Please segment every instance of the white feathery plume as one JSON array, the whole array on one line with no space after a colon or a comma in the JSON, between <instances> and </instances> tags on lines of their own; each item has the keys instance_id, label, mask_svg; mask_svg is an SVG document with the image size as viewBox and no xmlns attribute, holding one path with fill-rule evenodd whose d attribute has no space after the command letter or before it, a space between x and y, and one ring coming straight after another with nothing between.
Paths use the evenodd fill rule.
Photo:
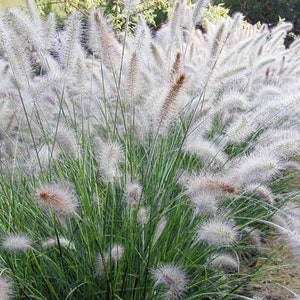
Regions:
<instances>
[{"instance_id":1,"label":"white feathery plume","mask_svg":"<svg viewBox=\"0 0 300 300\"><path fill-rule=\"evenodd\" d=\"M222 269L226 270L227 271L238 271L239 269L239 262L236 257L230 254L226 253L216 253L212 255L211 254L209 265L211 268Z\"/></svg>"},{"instance_id":2,"label":"white feathery plume","mask_svg":"<svg viewBox=\"0 0 300 300\"><path fill-rule=\"evenodd\" d=\"M42 28L43 44L43 49L48 50L52 50L54 48L56 39L56 34L57 36L56 29L57 31L56 17L54 13L52 12L50 12L45 20ZM49 56L46 57L49 59Z\"/></svg>"},{"instance_id":3,"label":"white feathery plume","mask_svg":"<svg viewBox=\"0 0 300 300\"><path fill-rule=\"evenodd\" d=\"M143 15L138 15L138 22L134 30L134 38L130 39L127 47L130 48L132 47L131 52L138 52L140 56L142 56L141 62L145 64L145 67L149 66L150 61L148 61L149 56L151 53L151 44L153 41L152 34L150 29Z\"/></svg>"},{"instance_id":4,"label":"white feathery plume","mask_svg":"<svg viewBox=\"0 0 300 300\"><path fill-rule=\"evenodd\" d=\"M49 167L50 162L54 160L59 159L58 158L60 154L60 150L54 145L54 147L53 147L49 145L45 144L40 146L36 153L34 153L28 163L28 170L34 173L39 170L40 167L45 168Z\"/></svg>"},{"instance_id":5,"label":"white feathery plume","mask_svg":"<svg viewBox=\"0 0 300 300\"><path fill-rule=\"evenodd\" d=\"M14 78L19 89L27 83L27 85L30 77L31 79L32 72L32 68L30 62L30 55L26 48L23 47L23 42L19 37L7 23L3 18L0 18L0 39L2 43L1 47L3 47L13 74L13 78Z\"/></svg>"},{"instance_id":6,"label":"white feathery plume","mask_svg":"<svg viewBox=\"0 0 300 300\"><path fill-rule=\"evenodd\" d=\"M35 51L39 51L40 45L42 45L42 38L40 35L40 22L37 22L38 19L34 20L30 17L24 12L18 9L13 9L8 11L7 16L8 20L11 22L12 26L11 28L20 36L20 39L26 43L28 43L33 47Z\"/></svg>"},{"instance_id":7,"label":"white feathery plume","mask_svg":"<svg viewBox=\"0 0 300 300\"><path fill-rule=\"evenodd\" d=\"M80 44L80 40L82 33L82 26L81 22L80 13L76 10L71 13L66 22L64 31L61 34L61 41L60 60L63 67L71 68L75 65L77 57L84 57L83 49Z\"/></svg>"},{"instance_id":8,"label":"white feathery plume","mask_svg":"<svg viewBox=\"0 0 300 300\"><path fill-rule=\"evenodd\" d=\"M125 250L123 245L119 244L115 244L111 247L110 252L110 258L115 262L117 262L121 260L124 254L124 252Z\"/></svg>"},{"instance_id":9,"label":"white feathery plume","mask_svg":"<svg viewBox=\"0 0 300 300\"><path fill-rule=\"evenodd\" d=\"M137 7L140 3L140 0L122 0L122 4L123 2L124 7L129 13L133 13L137 8Z\"/></svg>"},{"instance_id":10,"label":"white feathery plume","mask_svg":"<svg viewBox=\"0 0 300 300\"><path fill-rule=\"evenodd\" d=\"M278 175L282 169L282 164L279 158L270 151L264 150L266 151L256 151L247 156L242 157L237 159L233 162L233 166L230 171L232 180L236 181L241 185L258 184L262 184L267 182Z\"/></svg>"},{"instance_id":11,"label":"white feathery plume","mask_svg":"<svg viewBox=\"0 0 300 300\"><path fill-rule=\"evenodd\" d=\"M256 129L254 124L248 116L244 114L242 114L239 118L233 121L226 129L225 137L225 141L229 144L239 144L246 140L249 137L254 133Z\"/></svg>"},{"instance_id":12,"label":"white feathery plume","mask_svg":"<svg viewBox=\"0 0 300 300\"><path fill-rule=\"evenodd\" d=\"M129 99L131 101L128 101L133 108L139 101L140 100L139 93L141 89L142 79L140 67L140 62L141 58L140 58L138 53L134 52L130 60L129 64L128 73L126 77L125 85L126 95Z\"/></svg>"},{"instance_id":13,"label":"white feathery plume","mask_svg":"<svg viewBox=\"0 0 300 300\"><path fill-rule=\"evenodd\" d=\"M143 228L148 221L149 221L150 215L150 209L149 207L141 206L140 206L137 213L137 220L138 224L142 226Z\"/></svg>"},{"instance_id":14,"label":"white feathery plume","mask_svg":"<svg viewBox=\"0 0 300 300\"><path fill-rule=\"evenodd\" d=\"M181 49L182 45L181 46L182 40L182 34L183 18L185 10L185 6L181 0L175 2L170 22L170 34L168 35L170 38L170 51L173 51L177 49Z\"/></svg>"},{"instance_id":15,"label":"white feathery plume","mask_svg":"<svg viewBox=\"0 0 300 300\"><path fill-rule=\"evenodd\" d=\"M229 91L225 91L225 92L222 96L219 102L217 102L213 109L213 113L217 114L220 119L221 119L223 124L227 124L234 121L234 118L236 121L236 115L239 114L243 113L250 109L251 105L247 98L245 94L235 90L230 90L229 88Z\"/></svg>"},{"instance_id":16,"label":"white feathery plume","mask_svg":"<svg viewBox=\"0 0 300 300\"><path fill-rule=\"evenodd\" d=\"M44 250L60 246L61 247L68 249L70 249L75 250L75 246L74 243L66 238L62 237L59 237L55 238L48 238L42 242L42 249Z\"/></svg>"},{"instance_id":17,"label":"white feathery plume","mask_svg":"<svg viewBox=\"0 0 300 300\"><path fill-rule=\"evenodd\" d=\"M258 142L261 147L271 149L269 150L282 159L288 159L294 156L300 155L300 137L299 130L291 128L283 129L285 128L270 128L263 133L259 138Z\"/></svg>"},{"instance_id":18,"label":"white feathery plume","mask_svg":"<svg viewBox=\"0 0 300 300\"><path fill-rule=\"evenodd\" d=\"M107 251L101 254L101 253L96 256L95 262L96 274L99 278L103 277L105 270L105 265L110 261L116 263L122 259L125 250L123 245L119 244L114 244L109 248L111 249Z\"/></svg>"},{"instance_id":19,"label":"white feathery plume","mask_svg":"<svg viewBox=\"0 0 300 300\"><path fill-rule=\"evenodd\" d=\"M79 203L76 195L75 190L72 184L68 182L56 182L54 183L50 183L42 185L36 189L36 199L40 205L48 209L59 216L69 216L76 215L77 210L79 206Z\"/></svg>"},{"instance_id":20,"label":"white feathery plume","mask_svg":"<svg viewBox=\"0 0 300 300\"><path fill-rule=\"evenodd\" d=\"M193 14L192 18L193 24L194 26L201 21L204 11L209 4L210 1L208 0L199 0L195 2Z\"/></svg>"},{"instance_id":21,"label":"white feathery plume","mask_svg":"<svg viewBox=\"0 0 300 300\"><path fill-rule=\"evenodd\" d=\"M99 278L103 277L105 271L105 267L104 264L105 264L108 257L107 258L107 254L99 254L96 256L95 263L96 274Z\"/></svg>"},{"instance_id":22,"label":"white feathery plume","mask_svg":"<svg viewBox=\"0 0 300 300\"><path fill-rule=\"evenodd\" d=\"M275 201L274 196L271 190L267 186L254 184L250 184L245 187L245 191L250 191L248 192L252 193L261 199L266 201L268 204L273 205L275 204Z\"/></svg>"},{"instance_id":23,"label":"white feathery plume","mask_svg":"<svg viewBox=\"0 0 300 300\"><path fill-rule=\"evenodd\" d=\"M54 36L56 28L55 24L48 22L47 25L51 25L46 29L44 28L47 26L42 26L43 24L39 18L37 9L36 5L33 1L29 1L29 7L30 17L22 11L15 9L9 11L7 17L12 25L13 29L20 39L24 44L28 44L27 47L33 49L31 55L31 59L42 66L44 70L49 70L49 60L51 60L51 56L45 51L45 46L54 40ZM50 32L52 33L50 41L48 41L50 36L46 33ZM47 50L50 48L46 48Z\"/></svg>"},{"instance_id":24,"label":"white feathery plume","mask_svg":"<svg viewBox=\"0 0 300 300\"><path fill-rule=\"evenodd\" d=\"M216 145L212 142L199 136L194 136L193 134L187 138L185 142L185 144L183 150L200 158L204 165L207 167L215 168L222 167L228 159L226 154L222 151L221 147L220 147Z\"/></svg>"},{"instance_id":25,"label":"white feathery plume","mask_svg":"<svg viewBox=\"0 0 300 300\"><path fill-rule=\"evenodd\" d=\"M14 293L12 281L11 283L5 276L4 278L1 274L0 279L0 299L3 300L12 300L14 297Z\"/></svg>"},{"instance_id":26,"label":"white feathery plume","mask_svg":"<svg viewBox=\"0 0 300 300\"><path fill-rule=\"evenodd\" d=\"M185 290L186 290L188 281L187 276L183 270L177 266L173 264L165 264L158 267L152 271L152 277L155 282L154 287L158 285L163 285L165 290L164 295L164 300L175 300L180 298L184 296Z\"/></svg>"},{"instance_id":27,"label":"white feathery plume","mask_svg":"<svg viewBox=\"0 0 300 300\"><path fill-rule=\"evenodd\" d=\"M99 167L100 178L106 183L113 182L117 183L121 176L120 170L120 166L124 159L124 152L122 147L118 143L114 142L103 142L99 145L100 149L98 149Z\"/></svg>"},{"instance_id":28,"label":"white feathery plume","mask_svg":"<svg viewBox=\"0 0 300 300\"><path fill-rule=\"evenodd\" d=\"M238 232L233 222L231 221L227 221L217 218L211 219L198 226L196 233L196 237L195 238L198 243L204 243L210 246L219 246L223 247L230 246L235 243L238 239Z\"/></svg>"},{"instance_id":29,"label":"white feathery plume","mask_svg":"<svg viewBox=\"0 0 300 300\"><path fill-rule=\"evenodd\" d=\"M278 49L279 51L283 51L285 50L284 39L286 37L287 33L293 29L293 24L288 22L283 22L285 23L279 24L271 30L271 37L267 43L267 47L268 47L274 51Z\"/></svg>"},{"instance_id":30,"label":"white feathery plume","mask_svg":"<svg viewBox=\"0 0 300 300\"><path fill-rule=\"evenodd\" d=\"M209 37L210 39L210 43L209 48L210 46L209 56L211 56L207 60L207 66L209 70L210 70L209 75L210 76L212 70L214 69L219 57L223 51L228 38L230 34L227 22L223 21L216 25L216 30L214 34L210 34L214 37Z\"/></svg>"},{"instance_id":31,"label":"white feathery plume","mask_svg":"<svg viewBox=\"0 0 300 300\"><path fill-rule=\"evenodd\" d=\"M39 24L41 21L39 14L38 8L36 2L33 0L26 0L27 8L31 18L34 22L35 24Z\"/></svg>"},{"instance_id":32,"label":"white feathery plume","mask_svg":"<svg viewBox=\"0 0 300 300\"><path fill-rule=\"evenodd\" d=\"M194 216L200 215L209 216L215 216L218 209L218 202L215 196L212 195L204 192L200 192L198 193L190 196L190 199L192 204L194 208Z\"/></svg>"},{"instance_id":33,"label":"white feathery plume","mask_svg":"<svg viewBox=\"0 0 300 300\"><path fill-rule=\"evenodd\" d=\"M79 159L80 157L80 146L78 142L74 132L71 131L67 126L60 124L57 129L55 133L54 139L55 139L57 143L59 148L63 151L64 151L73 158L75 159Z\"/></svg>"},{"instance_id":34,"label":"white feathery plume","mask_svg":"<svg viewBox=\"0 0 300 300\"><path fill-rule=\"evenodd\" d=\"M142 191L142 187L139 183L135 182L128 182L125 189L125 196L127 203L131 206L135 206L139 205L141 199Z\"/></svg>"},{"instance_id":35,"label":"white feathery plume","mask_svg":"<svg viewBox=\"0 0 300 300\"><path fill-rule=\"evenodd\" d=\"M13 129L16 125L16 118L15 113L11 107L10 108L9 102L4 100L5 99L1 99L0 102L0 136L9 136Z\"/></svg>"},{"instance_id":36,"label":"white feathery plume","mask_svg":"<svg viewBox=\"0 0 300 300\"><path fill-rule=\"evenodd\" d=\"M20 234L9 234L11 235L7 235L2 238L1 247L3 249L10 252L23 252L27 250L32 249L32 242L28 235Z\"/></svg>"},{"instance_id":37,"label":"white feathery plume","mask_svg":"<svg viewBox=\"0 0 300 300\"><path fill-rule=\"evenodd\" d=\"M230 196L234 196L239 192L239 187L234 180L229 180L221 175L219 176L207 174L201 174L190 177L185 184L187 191L188 195L196 196L200 193L205 193L208 195L215 197L220 197L224 196L228 197Z\"/></svg>"},{"instance_id":38,"label":"white feathery plume","mask_svg":"<svg viewBox=\"0 0 300 300\"><path fill-rule=\"evenodd\" d=\"M155 244L163 232L167 224L167 220L166 217L162 217L159 221L156 228L153 239L153 244Z\"/></svg>"},{"instance_id":39,"label":"white feathery plume","mask_svg":"<svg viewBox=\"0 0 300 300\"><path fill-rule=\"evenodd\" d=\"M121 63L122 47L122 46L117 40L112 30L104 16L99 10L92 10L89 17L89 46L91 49L100 59L106 66L106 67L116 73L119 69L119 63ZM124 61L122 63L126 63Z\"/></svg>"},{"instance_id":40,"label":"white feathery plume","mask_svg":"<svg viewBox=\"0 0 300 300\"><path fill-rule=\"evenodd\" d=\"M292 253L297 260L300 261L300 250L299 252L300 244L300 239L299 228L298 226L297 231L283 228L281 228L280 232L282 233L282 237L285 239L289 246L292 252Z\"/></svg>"}]
</instances>

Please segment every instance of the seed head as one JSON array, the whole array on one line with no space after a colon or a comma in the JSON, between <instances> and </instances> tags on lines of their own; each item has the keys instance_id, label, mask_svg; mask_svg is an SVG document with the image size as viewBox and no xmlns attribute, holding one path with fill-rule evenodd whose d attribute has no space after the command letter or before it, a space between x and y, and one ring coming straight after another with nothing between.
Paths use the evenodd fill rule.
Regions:
<instances>
[{"instance_id":1,"label":"seed head","mask_svg":"<svg viewBox=\"0 0 300 300\"><path fill-rule=\"evenodd\" d=\"M98 277L102 277L104 273L104 263L103 258L101 254L98 254L95 261L96 273L96 274Z\"/></svg>"},{"instance_id":2,"label":"seed head","mask_svg":"<svg viewBox=\"0 0 300 300\"><path fill-rule=\"evenodd\" d=\"M213 196L234 196L238 191L237 187L230 182L228 181L224 178L212 175L201 175L191 178L189 181L186 185L188 189L188 193L191 195L195 195L199 194L199 192L203 193L204 192Z\"/></svg>"},{"instance_id":3,"label":"seed head","mask_svg":"<svg viewBox=\"0 0 300 300\"><path fill-rule=\"evenodd\" d=\"M147 207L141 206L138 211L137 214L137 220L138 224L142 225L143 226L147 223L149 219L149 213L150 215L149 208L150 207Z\"/></svg>"},{"instance_id":4,"label":"seed head","mask_svg":"<svg viewBox=\"0 0 300 300\"><path fill-rule=\"evenodd\" d=\"M114 142L105 142L101 141L99 145L100 149L99 150L99 171L100 177L104 183L114 182L118 182L119 178L121 177L120 166L122 162L124 159L124 152L122 148L118 143Z\"/></svg>"},{"instance_id":5,"label":"seed head","mask_svg":"<svg viewBox=\"0 0 300 300\"><path fill-rule=\"evenodd\" d=\"M180 94L181 94L184 88L184 86L187 81L187 76L183 73L178 76L176 82L172 83L165 98L162 102L162 106L159 113L158 123L159 127L161 133L164 133L175 115L176 115L178 108L180 98Z\"/></svg>"},{"instance_id":6,"label":"seed head","mask_svg":"<svg viewBox=\"0 0 300 300\"><path fill-rule=\"evenodd\" d=\"M156 229L154 234L153 243L157 243L156 242L159 238L164 230L167 224L167 219L164 217L162 217L157 225Z\"/></svg>"},{"instance_id":7,"label":"seed head","mask_svg":"<svg viewBox=\"0 0 300 300\"><path fill-rule=\"evenodd\" d=\"M212 216L216 214L218 207L218 203L215 196L208 193L199 192L198 195L193 195L190 197L192 204L194 207L194 214L197 215L201 215Z\"/></svg>"},{"instance_id":8,"label":"seed head","mask_svg":"<svg viewBox=\"0 0 300 300\"><path fill-rule=\"evenodd\" d=\"M275 204L275 200L272 194L272 192L267 186L254 184L250 184L250 185L246 187L246 191L247 190L253 193L258 197L266 201L268 204L273 205Z\"/></svg>"},{"instance_id":9,"label":"seed head","mask_svg":"<svg viewBox=\"0 0 300 300\"><path fill-rule=\"evenodd\" d=\"M182 297L186 289L187 285L187 277L185 273L178 267L174 265L170 264L166 264L161 266L158 268L152 271L152 277L155 282L154 286L159 285L164 285L165 289L164 299L170 300L173 299L178 299Z\"/></svg>"},{"instance_id":10,"label":"seed head","mask_svg":"<svg viewBox=\"0 0 300 300\"><path fill-rule=\"evenodd\" d=\"M139 5L140 1L141 0L125 0L121 1L123 2L125 9L132 13L133 12L136 10L138 5Z\"/></svg>"},{"instance_id":11,"label":"seed head","mask_svg":"<svg viewBox=\"0 0 300 300\"><path fill-rule=\"evenodd\" d=\"M238 234L236 229L234 225L230 222L217 219L212 219L200 225L197 231L197 236L196 238L198 242L203 242L209 245L214 246L228 246L233 244L237 239Z\"/></svg>"},{"instance_id":12,"label":"seed head","mask_svg":"<svg viewBox=\"0 0 300 300\"><path fill-rule=\"evenodd\" d=\"M136 183L128 183L126 187L126 192L125 190L126 195L126 199L128 204L132 206L137 205L139 204L141 197L142 192L142 188L140 184Z\"/></svg>"},{"instance_id":13,"label":"seed head","mask_svg":"<svg viewBox=\"0 0 300 300\"><path fill-rule=\"evenodd\" d=\"M239 267L239 265L237 259L232 256L232 255L225 253L221 254L214 254L211 258L210 266L214 268L218 268L225 269L229 271L237 271Z\"/></svg>"},{"instance_id":14,"label":"seed head","mask_svg":"<svg viewBox=\"0 0 300 300\"><path fill-rule=\"evenodd\" d=\"M236 121L232 122L232 123L227 129L225 138L228 143L237 144L239 144L249 137L255 130L255 127L250 119L245 115L241 115Z\"/></svg>"},{"instance_id":15,"label":"seed head","mask_svg":"<svg viewBox=\"0 0 300 300\"><path fill-rule=\"evenodd\" d=\"M237 166L235 168L234 172L235 180L239 182L239 183L243 185L258 184L262 184L268 181L278 175L282 168L282 164L278 158L268 150L264 150L262 151L258 151L251 153L251 155L243 157L236 162Z\"/></svg>"},{"instance_id":16,"label":"seed head","mask_svg":"<svg viewBox=\"0 0 300 300\"><path fill-rule=\"evenodd\" d=\"M228 159L226 154L222 152L222 150L219 146L204 138L198 135L194 134L191 135L191 136L187 138L185 142L184 149L187 152L200 158L203 163L209 165L210 167L217 168L224 165L225 163Z\"/></svg>"},{"instance_id":17,"label":"seed head","mask_svg":"<svg viewBox=\"0 0 300 300\"><path fill-rule=\"evenodd\" d=\"M247 235L247 248L252 252L257 254L258 253L263 249L262 236L261 232L258 230L250 227L246 227L248 228L245 228L245 232Z\"/></svg>"},{"instance_id":18,"label":"seed head","mask_svg":"<svg viewBox=\"0 0 300 300\"><path fill-rule=\"evenodd\" d=\"M36 190L36 197L39 203L43 206L49 208L53 212L59 215L71 215L75 214L78 207L78 201L73 187L68 183L55 183L51 184L47 184L42 186Z\"/></svg>"},{"instance_id":19,"label":"seed head","mask_svg":"<svg viewBox=\"0 0 300 300\"><path fill-rule=\"evenodd\" d=\"M8 300L13 298L13 286L11 282L7 279L1 276L0 279L0 299L3 300Z\"/></svg>"},{"instance_id":20,"label":"seed head","mask_svg":"<svg viewBox=\"0 0 300 300\"><path fill-rule=\"evenodd\" d=\"M20 252L25 251L32 248L31 246L32 242L30 238L26 235L16 234L12 234L3 238L2 243L2 245L1 245L4 250L12 252Z\"/></svg>"},{"instance_id":21,"label":"seed head","mask_svg":"<svg viewBox=\"0 0 300 300\"><path fill-rule=\"evenodd\" d=\"M71 249L75 249L75 247L74 243L63 237L60 237L56 238L49 238L42 242L42 248L45 250L51 248L56 247L59 245L64 248Z\"/></svg>"},{"instance_id":22,"label":"seed head","mask_svg":"<svg viewBox=\"0 0 300 300\"><path fill-rule=\"evenodd\" d=\"M124 248L123 246L119 244L115 244L115 246L114 244L110 251L111 259L116 262L120 260L123 256L124 252Z\"/></svg>"}]
</instances>

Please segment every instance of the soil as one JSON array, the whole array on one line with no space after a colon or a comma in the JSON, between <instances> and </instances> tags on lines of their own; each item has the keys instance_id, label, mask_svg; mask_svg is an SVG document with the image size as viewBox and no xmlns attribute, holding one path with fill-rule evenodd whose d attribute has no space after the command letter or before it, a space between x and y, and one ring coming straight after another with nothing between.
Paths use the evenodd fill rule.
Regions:
<instances>
[{"instance_id":1,"label":"soil","mask_svg":"<svg viewBox=\"0 0 300 300\"><path fill-rule=\"evenodd\" d=\"M269 236L265 238L265 243L263 249L262 254L258 260L257 265L262 265L262 266L259 272L246 288L246 290L253 298L253 300L300 300L300 261L296 260L290 251L288 246L280 237L276 232L272 232ZM290 189L299 192L300 182L300 172L296 171L296 175L290 183ZM300 156L295 160L300 164Z\"/></svg>"},{"instance_id":2,"label":"soil","mask_svg":"<svg viewBox=\"0 0 300 300\"><path fill-rule=\"evenodd\" d=\"M264 247L264 250L257 264L264 264L255 278L255 279L250 282L246 289L252 296L256 300L295 300L300 298L300 263L294 259L286 244L281 240L279 236L274 233L270 236L268 238ZM299 298L296 298L297 295Z\"/></svg>"}]
</instances>

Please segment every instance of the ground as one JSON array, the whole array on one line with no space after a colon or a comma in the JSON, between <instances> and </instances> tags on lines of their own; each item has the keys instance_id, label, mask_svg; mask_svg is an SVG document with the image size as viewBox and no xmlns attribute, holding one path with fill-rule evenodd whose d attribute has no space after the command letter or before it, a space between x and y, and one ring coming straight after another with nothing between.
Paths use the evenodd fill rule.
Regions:
<instances>
[{"instance_id":1,"label":"ground","mask_svg":"<svg viewBox=\"0 0 300 300\"><path fill-rule=\"evenodd\" d=\"M255 298L253 299L270 300L294 300L297 293L300 297L300 262L293 258L293 256L285 242L275 233L273 233L267 238L262 256L258 261L258 264L264 264L255 280L251 281L247 288Z\"/></svg>"},{"instance_id":2,"label":"ground","mask_svg":"<svg viewBox=\"0 0 300 300\"><path fill-rule=\"evenodd\" d=\"M290 251L288 246L278 233L274 231L267 236L266 235L262 254L258 260L257 265L264 264L255 280L251 281L246 290L251 292L249 294L256 296L255 300L300 300L300 262L295 259ZM291 189L299 192L300 182L300 175L298 170L296 177L291 182ZM300 157L296 159L300 164Z\"/></svg>"}]
</instances>

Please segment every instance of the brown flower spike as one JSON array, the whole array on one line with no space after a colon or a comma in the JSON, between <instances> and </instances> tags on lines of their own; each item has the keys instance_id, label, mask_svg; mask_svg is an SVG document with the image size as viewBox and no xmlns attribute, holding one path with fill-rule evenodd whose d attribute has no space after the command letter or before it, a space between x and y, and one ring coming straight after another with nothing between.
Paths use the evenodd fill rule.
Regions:
<instances>
[{"instance_id":1,"label":"brown flower spike","mask_svg":"<svg viewBox=\"0 0 300 300\"><path fill-rule=\"evenodd\" d=\"M52 184L47 184L37 189L36 194L37 199L39 203L43 206L49 208L53 212L60 215L71 215L75 214L79 204L73 188L69 183L54 183Z\"/></svg>"}]
</instances>

